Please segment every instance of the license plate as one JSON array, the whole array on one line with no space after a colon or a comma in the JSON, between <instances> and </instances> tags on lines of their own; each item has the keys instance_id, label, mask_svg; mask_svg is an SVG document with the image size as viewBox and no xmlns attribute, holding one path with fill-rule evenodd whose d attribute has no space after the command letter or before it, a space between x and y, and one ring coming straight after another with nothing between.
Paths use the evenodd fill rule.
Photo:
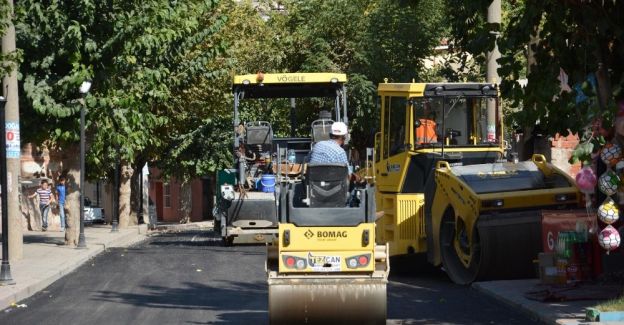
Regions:
<instances>
[{"instance_id":1,"label":"license plate","mask_svg":"<svg viewBox=\"0 0 624 325\"><path fill-rule=\"evenodd\" d=\"M312 253L308 253L308 264L312 270L319 272L337 272L341 271L341 256L321 255L312 255Z\"/></svg>"}]
</instances>

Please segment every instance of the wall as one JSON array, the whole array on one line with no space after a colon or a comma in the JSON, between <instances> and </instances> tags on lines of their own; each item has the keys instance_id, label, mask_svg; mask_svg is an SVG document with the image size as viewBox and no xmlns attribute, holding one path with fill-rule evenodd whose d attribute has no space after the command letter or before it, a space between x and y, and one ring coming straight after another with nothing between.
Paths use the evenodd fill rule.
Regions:
<instances>
[{"instance_id":1,"label":"wall","mask_svg":"<svg viewBox=\"0 0 624 325\"><path fill-rule=\"evenodd\" d=\"M575 147L578 145L580 140L577 134L570 134L566 136L562 136L557 134L551 142L551 155L552 159L551 162L556 166L564 171L573 177L575 177L582 167L580 163L572 165L568 162L573 152Z\"/></svg>"},{"instance_id":2,"label":"wall","mask_svg":"<svg viewBox=\"0 0 624 325\"><path fill-rule=\"evenodd\" d=\"M149 195L150 199L156 206L158 221L163 222L180 222L182 215L181 206L182 208L181 200L182 184L174 178L168 179L163 179L160 171L156 168L150 168L150 182ZM191 205L190 222L202 221L211 217L212 209L212 196L214 192L210 187L212 184L211 178L196 178L191 181ZM170 207L164 207L164 200L165 186L168 182L170 188L171 202Z\"/></svg>"}]
</instances>

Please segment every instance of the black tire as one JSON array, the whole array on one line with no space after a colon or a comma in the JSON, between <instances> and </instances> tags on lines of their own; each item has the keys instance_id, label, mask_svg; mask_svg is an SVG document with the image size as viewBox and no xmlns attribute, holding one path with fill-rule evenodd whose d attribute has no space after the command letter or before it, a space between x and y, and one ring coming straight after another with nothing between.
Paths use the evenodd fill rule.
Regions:
<instances>
[{"instance_id":1,"label":"black tire","mask_svg":"<svg viewBox=\"0 0 624 325\"><path fill-rule=\"evenodd\" d=\"M228 247L229 247L233 246L234 237L222 237L223 246Z\"/></svg>"},{"instance_id":2,"label":"black tire","mask_svg":"<svg viewBox=\"0 0 624 325\"><path fill-rule=\"evenodd\" d=\"M221 230L221 222L220 218L215 218L213 224L213 231L218 234L220 234Z\"/></svg>"},{"instance_id":3,"label":"black tire","mask_svg":"<svg viewBox=\"0 0 624 325\"><path fill-rule=\"evenodd\" d=\"M453 210L448 210L443 219L440 229L440 249L443 266L446 273L453 282L462 285L466 285L470 284L479 278L479 273L481 256L480 241L476 229L473 234L473 256L468 267L465 266L460 259L454 246L455 234L455 220Z\"/></svg>"}]
</instances>

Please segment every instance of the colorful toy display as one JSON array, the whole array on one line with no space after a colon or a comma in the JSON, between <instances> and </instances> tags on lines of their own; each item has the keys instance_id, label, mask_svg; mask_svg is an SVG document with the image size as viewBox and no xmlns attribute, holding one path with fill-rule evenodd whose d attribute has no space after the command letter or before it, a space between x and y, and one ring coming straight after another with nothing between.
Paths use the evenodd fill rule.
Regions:
<instances>
[{"instance_id":1,"label":"colorful toy display","mask_svg":"<svg viewBox=\"0 0 624 325\"><path fill-rule=\"evenodd\" d=\"M576 176L576 181L580 191L585 194L592 194L595 190L597 183L597 178L591 166L584 166Z\"/></svg>"},{"instance_id":2,"label":"colorful toy display","mask_svg":"<svg viewBox=\"0 0 624 325\"><path fill-rule=\"evenodd\" d=\"M622 156L622 150L620 146L616 144L611 143L607 143L600 151L600 157L603 162L608 166L614 166L621 160Z\"/></svg>"},{"instance_id":3,"label":"colorful toy display","mask_svg":"<svg viewBox=\"0 0 624 325\"><path fill-rule=\"evenodd\" d=\"M601 221L609 225L613 224L615 222L619 219L619 209L617 205L613 199L608 198L598 207L598 216Z\"/></svg>"},{"instance_id":4,"label":"colorful toy display","mask_svg":"<svg viewBox=\"0 0 624 325\"><path fill-rule=\"evenodd\" d=\"M609 196L616 194L620 183L620 178L615 172L611 170L607 170L606 172L601 175L598 182L599 190L606 195Z\"/></svg>"},{"instance_id":5,"label":"colorful toy display","mask_svg":"<svg viewBox=\"0 0 624 325\"><path fill-rule=\"evenodd\" d=\"M619 247L621 239L619 232L615 228L609 225L603 229L598 235L598 241L601 247L608 251L607 253L616 249Z\"/></svg>"}]
</instances>

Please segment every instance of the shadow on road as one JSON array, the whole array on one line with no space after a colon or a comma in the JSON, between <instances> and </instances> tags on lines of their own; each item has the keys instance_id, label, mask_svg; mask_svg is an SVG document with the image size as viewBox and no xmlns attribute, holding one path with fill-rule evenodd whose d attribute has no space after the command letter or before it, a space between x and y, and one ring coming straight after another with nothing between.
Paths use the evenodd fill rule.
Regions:
<instances>
[{"instance_id":1,"label":"shadow on road","mask_svg":"<svg viewBox=\"0 0 624 325\"><path fill-rule=\"evenodd\" d=\"M257 299L266 296L267 289L264 283L248 283L224 281L215 281L213 285L190 282L185 282L174 288L155 285L141 286L143 293L129 293L110 291L98 291L93 299L98 301L132 305L141 308L189 310L205 310L216 311L216 320L199 321L186 321L187 324L233 323L240 324L244 323L251 324L262 324L267 322L268 318L266 299Z\"/></svg>"},{"instance_id":2,"label":"shadow on road","mask_svg":"<svg viewBox=\"0 0 624 325\"><path fill-rule=\"evenodd\" d=\"M38 243L45 244L64 245L64 239L59 237L53 237L42 235L29 235L27 236L23 236L25 245L26 244L31 243L33 243L40 244Z\"/></svg>"}]
</instances>

